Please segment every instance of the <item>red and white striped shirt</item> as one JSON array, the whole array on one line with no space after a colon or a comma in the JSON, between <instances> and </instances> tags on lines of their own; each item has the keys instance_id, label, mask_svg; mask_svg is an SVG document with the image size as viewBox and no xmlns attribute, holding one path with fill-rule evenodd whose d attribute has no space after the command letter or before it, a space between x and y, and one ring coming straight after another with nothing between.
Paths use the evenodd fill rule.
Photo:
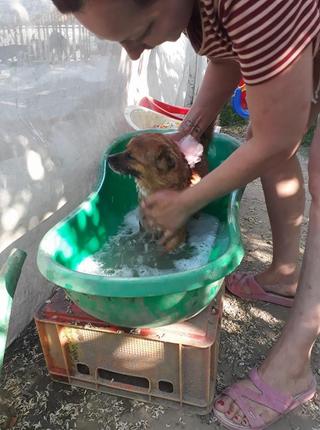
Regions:
<instances>
[{"instance_id":1,"label":"red and white striped shirt","mask_svg":"<svg viewBox=\"0 0 320 430\"><path fill-rule=\"evenodd\" d=\"M240 65L243 78L246 83L252 85L261 83L275 77L288 67L299 55L309 43L313 42L314 56L318 51L320 39L320 0L199 0L200 8L200 14L198 18L194 15L187 29L187 34L194 48L198 54L207 56L210 60L237 60Z\"/></svg>"}]
</instances>

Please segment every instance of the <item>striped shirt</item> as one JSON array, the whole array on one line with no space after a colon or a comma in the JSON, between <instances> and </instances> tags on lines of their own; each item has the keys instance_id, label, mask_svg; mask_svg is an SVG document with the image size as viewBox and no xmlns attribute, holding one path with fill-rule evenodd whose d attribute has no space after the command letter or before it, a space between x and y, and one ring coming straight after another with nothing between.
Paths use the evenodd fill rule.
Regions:
<instances>
[{"instance_id":1,"label":"striped shirt","mask_svg":"<svg viewBox=\"0 0 320 430\"><path fill-rule=\"evenodd\" d=\"M239 62L244 80L247 84L252 85L264 82L278 75L290 65L302 52L309 43L313 42L314 56L318 52L320 40L320 0L199 0L200 10L194 13L187 29L187 34L195 50L198 54L207 56L211 60L235 60Z\"/></svg>"}]
</instances>

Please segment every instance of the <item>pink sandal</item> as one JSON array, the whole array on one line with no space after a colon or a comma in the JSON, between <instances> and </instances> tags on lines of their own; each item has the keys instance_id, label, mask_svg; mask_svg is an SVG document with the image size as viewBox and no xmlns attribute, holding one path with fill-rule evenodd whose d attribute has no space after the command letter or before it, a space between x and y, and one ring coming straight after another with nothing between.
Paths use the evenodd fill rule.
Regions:
<instances>
[{"instance_id":1,"label":"pink sandal","mask_svg":"<svg viewBox=\"0 0 320 430\"><path fill-rule=\"evenodd\" d=\"M312 399L316 392L316 380L314 378L310 386L306 391L295 396L291 396L280 392L274 389L264 382L259 375L257 369L253 369L249 374L249 377L254 386L260 391L260 393L253 390L238 383L233 384L232 386L224 390L223 394L229 396L241 409L246 418L250 426L245 426L236 423L225 416L226 415L213 407L213 412L220 423L229 430L264 430L294 409ZM272 421L266 424L258 414L257 416L247 400L250 400L278 412L279 416Z\"/></svg>"},{"instance_id":2,"label":"pink sandal","mask_svg":"<svg viewBox=\"0 0 320 430\"><path fill-rule=\"evenodd\" d=\"M254 278L254 275L239 272L231 275L226 278L225 283L227 290L233 294L243 299L252 300L259 300L283 306L288 307L293 307L294 298L288 297L265 291Z\"/></svg>"}]
</instances>

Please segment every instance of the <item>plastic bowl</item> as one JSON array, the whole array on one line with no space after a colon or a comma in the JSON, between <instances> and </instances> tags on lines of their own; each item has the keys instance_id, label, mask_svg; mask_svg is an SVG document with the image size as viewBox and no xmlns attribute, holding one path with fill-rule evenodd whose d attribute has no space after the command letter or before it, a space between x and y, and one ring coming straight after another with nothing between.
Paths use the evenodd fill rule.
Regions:
<instances>
[{"instance_id":1,"label":"plastic bowl","mask_svg":"<svg viewBox=\"0 0 320 430\"><path fill-rule=\"evenodd\" d=\"M130 139L140 133L134 132L120 137L107 149L102 161L102 167L97 188L78 208L47 232L39 246L37 261L39 269L48 280L62 287L74 302L87 313L117 326L128 327L155 327L174 323L194 316L206 307L213 299L221 287L225 276L232 272L240 263L244 253L241 241L238 214L242 191L238 190L211 203L203 210L217 217L220 221L216 240L210 254L207 264L195 269L160 276L120 278L88 274L77 271L77 267L81 261L101 248L108 238L116 233L126 214L137 206L137 193L135 184L132 179L115 174L108 166L105 160L109 154L123 150ZM209 165L212 170L223 162L238 146L238 141L221 133L215 137L209 148Z\"/></svg>"}]
</instances>

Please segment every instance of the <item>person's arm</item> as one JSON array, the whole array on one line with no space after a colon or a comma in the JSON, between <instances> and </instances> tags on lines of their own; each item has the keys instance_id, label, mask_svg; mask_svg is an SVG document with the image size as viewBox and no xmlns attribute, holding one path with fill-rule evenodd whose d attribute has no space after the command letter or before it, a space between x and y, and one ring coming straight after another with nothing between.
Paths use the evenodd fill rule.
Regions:
<instances>
[{"instance_id":1,"label":"person's arm","mask_svg":"<svg viewBox=\"0 0 320 430\"><path fill-rule=\"evenodd\" d=\"M247 86L247 98L251 119L253 137L245 144L240 146L227 160L201 180L198 184L179 193L170 191L160 192L150 196L144 203L144 209L147 218L166 232L166 238L179 227L184 224L187 218L213 200L245 185L284 160L290 158L296 151L303 135L307 124L312 96L312 46L310 45L303 53L300 58L280 75L267 82L254 86Z\"/></svg>"},{"instance_id":2,"label":"person's arm","mask_svg":"<svg viewBox=\"0 0 320 430\"><path fill-rule=\"evenodd\" d=\"M215 121L217 116L224 104L228 101L241 78L239 63L231 61L209 61L199 92L189 112L180 125L179 130L182 134L190 134L198 140L202 133Z\"/></svg>"}]
</instances>

